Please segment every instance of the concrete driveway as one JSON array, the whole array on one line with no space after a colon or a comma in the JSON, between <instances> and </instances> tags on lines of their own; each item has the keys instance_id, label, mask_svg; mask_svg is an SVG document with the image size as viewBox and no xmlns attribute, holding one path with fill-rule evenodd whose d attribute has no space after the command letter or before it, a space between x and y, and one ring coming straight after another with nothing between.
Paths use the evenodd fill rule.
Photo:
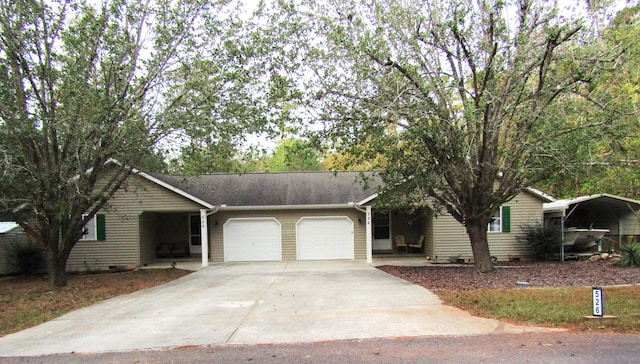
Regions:
<instances>
[{"instance_id":1,"label":"concrete driveway","mask_svg":"<svg viewBox=\"0 0 640 364\"><path fill-rule=\"evenodd\" d=\"M218 344L259 344L309 342L347 339L441 335L467 335L493 333L539 331L543 329L528 327L519 327L492 320L473 317L463 311L443 305L435 295L425 289L382 272L363 262L278 262L274 263L239 263L214 265L164 285L112 299L71 313L36 327L0 338L0 356L27 356L60 353L83 353Z\"/></svg>"}]
</instances>

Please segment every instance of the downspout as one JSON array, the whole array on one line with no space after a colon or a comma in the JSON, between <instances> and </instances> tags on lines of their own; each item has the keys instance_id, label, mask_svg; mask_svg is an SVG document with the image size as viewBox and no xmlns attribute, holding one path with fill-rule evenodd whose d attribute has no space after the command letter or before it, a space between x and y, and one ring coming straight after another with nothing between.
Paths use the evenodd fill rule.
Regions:
<instances>
[{"instance_id":1,"label":"downspout","mask_svg":"<svg viewBox=\"0 0 640 364\"><path fill-rule=\"evenodd\" d=\"M359 211L365 213L365 222L366 226L365 230L366 240L366 259L367 263L372 264L372 225L371 210L371 206L365 206L364 210L363 208L354 203L354 208Z\"/></svg>"},{"instance_id":2,"label":"downspout","mask_svg":"<svg viewBox=\"0 0 640 364\"><path fill-rule=\"evenodd\" d=\"M201 259L203 268L209 266L209 258L208 260L209 250L208 240L209 236L208 227L208 222L207 220L208 216L215 214L219 209L218 207L214 207L214 208L210 210L204 209L200 209L201 233Z\"/></svg>"}]
</instances>

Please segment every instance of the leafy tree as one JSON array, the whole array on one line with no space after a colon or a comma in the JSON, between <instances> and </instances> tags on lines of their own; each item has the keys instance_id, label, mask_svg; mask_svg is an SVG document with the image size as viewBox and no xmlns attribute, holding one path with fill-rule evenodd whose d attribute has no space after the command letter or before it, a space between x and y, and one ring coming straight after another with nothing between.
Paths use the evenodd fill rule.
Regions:
<instances>
[{"instance_id":1,"label":"leafy tree","mask_svg":"<svg viewBox=\"0 0 640 364\"><path fill-rule=\"evenodd\" d=\"M309 92L305 101L311 111L310 118L323 122L323 135L351 155L372 161L378 154L384 155L381 174L389 190L387 195L406 196L405 203L429 205L449 213L464 226L469 237L477 272L489 272L494 269L487 241L487 227L494 212L528 186L537 183L547 168L557 168L571 158L557 142L563 136L604 125L607 121L583 118L567 121L562 119L562 108L570 104L557 104L558 99L577 100L590 96L589 82L610 59L584 31L584 23L576 17L563 16L554 3L531 1L480 1L461 0L438 2L376 0L372 1L331 1L320 3L284 4L280 9L286 23L306 24L306 28L298 31L309 67L301 87Z\"/></svg>"},{"instance_id":2,"label":"leafy tree","mask_svg":"<svg viewBox=\"0 0 640 364\"><path fill-rule=\"evenodd\" d=\"M283 61L289 59L289 53L293 52L287 35L262 24L238 8L236 12L247 15L233 21L231 26L221 30L217 45L210 49L205 61L193 62L177 71L183 77L190 75L186 88L195 91L181 96L170 117L175 120L185 120L181 134L176 135L184 140L178 157L171 161L171 171L183 174L205 173L225 171L242 172L266 170L268 157L261 145L250 145L251 141L281 137L286 133L295 132L289 125L298 118L293 112L297 106L295 102L299 97L299 92L294 86L293 77L289 74L295 70L296 65ZM256 9L259 14L264 5L261 1ZM179 89L171 89L176 93L184 93Z\"/></svg>"},{"instance_id":3,"label":"leafy tree","mask_svg":"<svg viewBox=\"0 0 640 364\"><path fill-rule=\"evenodd\" d=\"M190 175L217 172L236 172L240 173L255 172L309 171L320 170L319 152L309 141L297 138L280 139L280 141L271 152L251 146L244 151L239 151L233 146L213 144L206 146L191 145L183 149L180 157L171 161L170 169L173 173Z\"/></svg>"},{"instance_id":4,"label":"leafy tree","mask_svg":"<svg viewBox=\"0 0 640 364\"><path fill-rule=\"evenodd\" d=\"M223 58L215 58L215 52L222 36L239 24L224 17L233 13L223 1L187 0L155 0L140 2L121 0L98 2L79 0L48 1L40 0L0 0L0 176L0 210L14 219L36 240L45 246L50 285L66 286L66 263L71 251L83 234L83 228L99 209L104 207L135 166L158 166L156 146L166 136L183 135L204 125L226 131L233 128L233 118L224 128L218 118L204 121L209 106L229 82L228 72L238 72ZM218 108L220 112L232 114L234 110Z\"/></svg>"},{"instance_id":5,"label":"leafy tree","mask_svg":"<svg viewBox=\"0 0 640 364\"><path fill-rule=\"evenodd\" d=\"M317 149L308 141L297 138L290 138L286 139L282 139L275 148L272 154L263 158L264 169L269 172L286 171L315 171L320 170L319 153Z\"/></svg>"},{"instance_id":6,"label":"leafy tree","mask_svg":"<svg viewBox=\"0 0 640 364\"><path fill-rule=\"evenodd\" d=\"M212 143L206 146L201 146L194 143L182 148L180 156L170 161L170 171L177 174L190 175L202 174L216 172L229 172L238 171L240 167L240 163L235 159L235 147L228 144L228 141L221 144Z\"/></svg>"},{"instance_id":7,"label":"leafy tree","mask_svg":"<svg viewBox=\"0 0 640 364\"><path fill-rule=\"evenodd\" d=\"M323 158L320 163L320 169L328 171L332 170L335 171L367 171L379 166L380 161L364 161L359 157L353 156L343 151L333 150L335 151L326 151Z\"/></svg>"},{"instance_id":8,"label":"leafy tree","mask_svg":"<svg viewBox=\"0 0 640 364\"><path fill-rule=\"evenodd\" d=\"M640 105L638 96L640 76L640 49L637 39L640 34L640 25L639 21L640 5L635 5L621 9L608 26L601 28L600 39L607 47L620 50L620 56L614 68L595 77L591 83L592 97L598 98L599 104L585 103L568 114L567 118L583 117L587 115L608 120L611 115L615 115L615 127L601 139L584 137L566 141L566 145L575 153L583 153L582 164L550 172L543 185L556 196L572 197L578 195L606 192L640 199L640 189L637 182L640 175L640 126L638 116ZM612 113L608 115L602 115L602 109ZM580 173L571 173L574 169Z\"/></svg>"}]
</instances>

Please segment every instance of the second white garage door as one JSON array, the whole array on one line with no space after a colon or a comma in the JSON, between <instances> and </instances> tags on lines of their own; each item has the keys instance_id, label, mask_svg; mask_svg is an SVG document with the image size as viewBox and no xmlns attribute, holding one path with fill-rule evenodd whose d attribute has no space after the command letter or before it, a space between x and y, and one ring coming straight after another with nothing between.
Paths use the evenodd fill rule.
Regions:
<instances>
[{"instance_id":1,"label":"second white garage door","mask_svg":"<svg viewBox=\"0 0 640 364\"><path fill-rule=\"evenodd\" d=\"M337 217L303 217L297 222L296 229L296 235L297 259L300 260L354 260L354 228L352 220L345 216L339 216Z\"/></svg>"},{"instance_id":2,"label":"second white garage door","mask_svg":"<svg viewBox=\"0 0 640 364\"><path fill-rule=\"evenodd\" d=\"M279 222L274 218L231 218L224 223L223 230L224 261L228 262L257 261L282 261L281 226Z\"/></svg>"}]
</instances>

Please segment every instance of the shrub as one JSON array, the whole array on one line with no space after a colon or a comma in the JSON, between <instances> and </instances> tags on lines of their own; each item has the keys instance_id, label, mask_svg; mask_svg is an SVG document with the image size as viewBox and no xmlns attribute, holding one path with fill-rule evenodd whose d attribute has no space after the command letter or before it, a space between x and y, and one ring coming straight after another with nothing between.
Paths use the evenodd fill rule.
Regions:
<instances>
[{"instance_id":1,"label":"shrub","mask_svg":"<svg viewBox=\"0 0 640 364\"><path fill-rule=\"evenodd\" d=\"M551 227L545 227L539 223L527 223L521 226L521 227L524 232L524 236L518 236L517 241L527 243L535 253L537 259L541 260L545 259L546 254L550 253L555 254L559 253L561 248L562 240L559 229Z\"/></svg>"},{"instance_id":2,"label":"shrub","mask_svg":"<svg viewBox=\"0 0 640 364\"><path fill-rule=\"evenodd\" d=\"M11 245L11 248L12 262L19 272L25 274L32 274L40 272L45 268L45 259L43 251L41 247L33 244L17 243Z\"/></svg>"},{"instance_id":3,"label":"shrub","mask_svg":"<svg viewBox=\"0 0 640 364\"><path fill-rule=\"evenodd\" d=\"M633 242L628 244L623 244L621 247L621 255L620 264L624 266L634 267L640 266L640 243Z\"/></svg>"}]
</instances>

